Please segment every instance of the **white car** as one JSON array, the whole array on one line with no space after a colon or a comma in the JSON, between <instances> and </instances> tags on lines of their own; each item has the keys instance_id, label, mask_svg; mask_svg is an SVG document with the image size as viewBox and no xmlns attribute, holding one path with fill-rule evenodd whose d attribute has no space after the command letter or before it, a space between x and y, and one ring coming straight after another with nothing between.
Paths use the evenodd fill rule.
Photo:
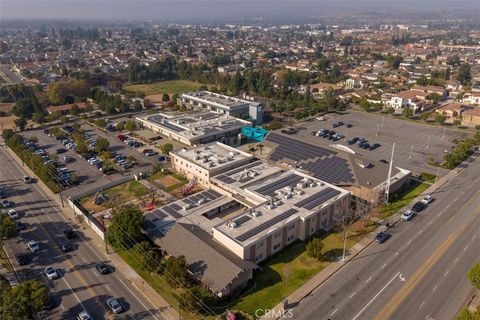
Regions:
<instances>
[{"instance_id":1,"label":"white car","mask_svg":"<svg viewBox=\"0 0 480 320\"><path fill-rule=\"evenodd\" d=\"M5 208L11 207L13 205L12 202L11 202L8 200L4 199L0 201L1 206Z\"/></svg>"},{"instance_id":2,"label":"white car","mask_svg":"<svg viewBox=\"0 0 480 320\"><path fill-rule=\"evenodd\" d=\"M23 180L25 183L30 183L32 181L30 177L29 176L25 176L24 175Z\"/></svg>"},{"instance_id":3,"label":"white car","mask_svg":"<svg viewBox=\"0 0 480 320\"><path fill-rule=\"evenodd\" d=\"M320 121L324 121L327 120L323 117L316 117L316 120Z\"/></svg>"},{"instance_id":4,"label":"white car","mask_svg":"<svg viewBox=\"0 0 480 320\"><path fill-rule=\"evenodd\" d=\"M45 268L45 273L47 276L49 280L54 280L58 278L59 276L57 272L52 266L47 266L49 267Z\"/></svg>"},{"instance_id":5,"label":"white car","mask_svg":"<svg viewBox=\"0 0 480 320\"><path fill-rule=\"evenodd\" d=\"M414 212L410 210L409 210L405 212L404 212L401 217L402 220L407 221L413 218L414 214Z\"/></svg>"},{"instance_id":6,"label":"white car","mask_svg":"<svg viewBox=\"0 0 480 320\"><path fill-rule=\"evenodd\" d=\"M116 299L112 298L108 300L107 300L106 304L113 313L117 314L122 312L123 310L123 308L119 301Z\"/></svg>"},{"instance_id":7,"label":"white car","mask_svg":"<svg viewBox=\"0 0 480 320\"><path fill-rule=\"evenodd\" d=\"M40 250L39 244L36 241L32 240L28 242L27 245L31 252L36 252Z\"/></svg>"},{"instance_id":8,"label":"white car","mask_svg":"<svg viewBox=\"0 0 480 320\"><path fill-rule=\"evenodd\" d=\"M433 200L434 202L434 198L432 196L428 195L424 197L421 201L425 204L430 204Z\"/></svg>"},{"instance_id":9,"label":"white car","mask_svg":"<svg viewBox=\"0 0 480 320\"><path fill-rule=\"evenodd\" d=\"M13 219L18 219L19 217L18 213L13 209L9 209L8 212L9 217Z\"/></svg>"},{"instance_id":10,"label":"white car","mask_svg":"<svg viewBox=\"0 0 480 320\"><path fill-rule=\"evenodd\" d=\"M80 312L77 316L77 320L90 320L94 319L85 311Z\"/></svg>"}]
</instances>

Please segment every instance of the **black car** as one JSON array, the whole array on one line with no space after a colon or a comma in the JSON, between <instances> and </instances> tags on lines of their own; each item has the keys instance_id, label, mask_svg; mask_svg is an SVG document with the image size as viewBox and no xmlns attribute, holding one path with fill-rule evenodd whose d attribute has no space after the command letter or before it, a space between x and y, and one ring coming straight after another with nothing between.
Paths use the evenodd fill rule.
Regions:
<instances>
[{"instance_id":1,"label":"black car","mask_svg":"<svg viewBox=\"0 0 480 320\"><path fill-rule=\"evenodd\" d=\"M375 237L375 241L380 242L378 243L382 243L386 241L388 237L387 233L382 231L383 232L379 232Z\"/></svg>"},{"instance_id":2,"label":"black car","mask_svg":"<svg viewBox=\"0 0 480 320\"><path fill-rule=\"evenodd\" d=\"M16 262L20 265L24 265L28 264L28 259L26 254L19 253L15 255Z\"/></svg>"},{"instance_id":3,"label":"black car","mask_svg":"<svg viewBox=\"0 0 480 320\"><path fill-rule=\"evenodd\" d=\"M353 125L349 123L347 124L346 125L347 128L351 128Z\"/></svg>"},{"instance_id":4,"label":"black car","mask_svg":"<svg viewBox=\"0 0 480 320\"><path fill-rule=\"evenodd\" d=\"M426 204L420 201L416 202L412 207L412 210L416 212L419 212L425 209L427 206Z\"/></svg>"},{"instance_id":5,"label":"black car","mask_svg":"<svg viewBox=\"0 0 480 320\"><path fill-rule=\"evenodd\" d=\"M97 271L101 274L108 274L110 271L109 267L105 264L106 263L101 262L96 265L96 267Z\"/></svg>"},{"instance_id":6,"label":"black car","mask_svg":"<svg viewBox=\"0 0 480 320\"><path fill-rule=\"evenodd\" d=\"M16 224L16 227L18 231L25 230L27 226L26 224L18 221L14 224Z\"/></svg>"},{"instance_id":7,"label":"black car","mask_svg":"<svg viewBox=\"0 0 480 320\"><path fill-rule=\"evenodd\" d=\"M390 163L388 161L384 159L380 159L379 162L387 164Z\"/></svg>"},{"instance_id":8,"label":"black car","mask_svg":"<svg viewBox=\"0 0 480 320\"><path fill-rule=\"evenodd\" d=\"M56 153L59 154L65 153L67 150L63 148L60 148L56 150Z\"/></svg>"},{"instance_id":9,"label":"black car","mask_svg":"<svg viewBox=\"0 0 480 320\"><path fill-rule=\"evenodd\" d=\"M59 244L60 249L65 253L69 252L73 250L73 247L71 243L67 242L63 242Z\"/></svg>"},{"instance_id":10,"label":"black car","mask_svg":"<svg viewBox=\"0 0 480 320\"><path fill-rule=\"evenodd\" d=\"M68 239L72 239L76 237L74 236L76 236L74 231L71 229L67 229L69 230L64 230L63 232L65 236Z\"/></svg>"}]
</instances>

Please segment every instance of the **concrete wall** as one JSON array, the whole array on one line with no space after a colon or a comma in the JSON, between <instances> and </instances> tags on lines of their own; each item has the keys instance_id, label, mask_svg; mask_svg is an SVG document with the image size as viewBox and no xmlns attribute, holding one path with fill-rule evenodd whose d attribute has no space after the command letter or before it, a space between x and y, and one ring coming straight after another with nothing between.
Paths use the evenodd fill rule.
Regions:
<instances>
[{"instance_id":1,"label":"concrete wall","mask_svg":"<svg viewBox=\"0 0 480 320\"><path fill-rule=\"evenodd\" d=\"M74 210L76 216L81 216L84 222L103 240L105 240L105 232L103 226L89 214L88 214L84 208L77 204L75 200L69 197L68 202L69 206Z\"/></svg>"}]
</instances>

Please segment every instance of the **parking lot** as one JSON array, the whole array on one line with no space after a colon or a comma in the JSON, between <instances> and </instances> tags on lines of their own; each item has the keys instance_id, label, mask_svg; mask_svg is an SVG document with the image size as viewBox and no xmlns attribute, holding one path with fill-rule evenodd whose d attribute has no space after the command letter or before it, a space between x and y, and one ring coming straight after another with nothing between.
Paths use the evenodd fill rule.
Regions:
<instances>
[{"instance_id":1,"label":"parking lot","mask_svg":"<svg viewBox=\"0 0 480 320\"><path fill-rule=\"evenodd\" d=\"M92 136L93 138L102 137L108 140L110 145L109 150L125 157L131 157L135 158L135 165L127 169L117 166L119 172L111 175L106 175L102 172L94 165L88 163L86 159L81 156L75 151L70 149L53 137L48 136L43 129L29 130L22 133L23 136L27 138L34 136L38 139L37 144L39 148L43 149L49 154L58 156L59 167L65 167L70 174L74 174L78 177L79 185L70 187L66 193L70 195L84 192L98 186L104 185L122 177L124 175L131 175L148 171L153 163L158 162L158 156L149 157L143 154L141 150L127 145L116 138L114 134L110 134L103 132L91 125L85 124L81 128L85 130L85 134ZM65 162L65 156L72 158L72 161ZM57 149L64 149L65 151L58 154Z\"/></svg>"},{"instance_id":2,"label":"parking lot","mask_svg":"<svg viewBox=\"0 0 480 320\"><path fill-rule=\"evenodd\" d=\"M440 128L366 113L352 112L344 115L330 114L325 117L325 122L314 119L301 124L297 126L298 132L294 136L301 137L304 141L323 146L338 144L348 147L361 156L376 161L382 159L390 161L393 143L395 144L394 164L417 173L425 172L436 174L438 167L427 164L431 160L442 162L444 150L450 150L453 145L452 140L465 134L456 130ZM313 132L321 129L332 130L346 137L336 141L312 135ZM379 143L381 146L373 150L363 149L356 144L350 145L346 142L355 137L367 139L370 144ZM333 129L333 124L341 120L344 124ZM440 175L445 174L449 170L440 169ZM345 124L353 125L349 128Z\"/></svg>"}]
</instances>

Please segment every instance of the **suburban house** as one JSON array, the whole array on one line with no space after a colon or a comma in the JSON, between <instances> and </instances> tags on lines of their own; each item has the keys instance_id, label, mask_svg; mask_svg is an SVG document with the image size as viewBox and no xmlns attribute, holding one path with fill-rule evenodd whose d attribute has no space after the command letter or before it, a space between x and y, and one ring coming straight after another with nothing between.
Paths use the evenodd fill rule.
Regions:
<instances>
[{"instance_id":1,"label":"suburban house","mask_svg":"<svg viewBox=\"0 0 480 320\"><path fill-rule=\"evenodd\" d=\"M475 109L465 110L463 113L462 121L461 124L465 126L474 127L480 125L480 108L473 108Z\"/></svg>"},{"instance_id":2,"label":"suburban house","mask_svg":"<svg viewBox=\"0 0 480 320\"><path fill-rule=\"evenodd\" d=\"M478 93L465 93L462 100L463 103L475 105L480 105L480 92Z\"/></svg>"},{"instance_id":3,"label":"suburban house","mask_svg":"<svg viewBox=\"0 0 480 320\"><path fill-rule=\"evenodd\" d=\"M318 84L314 84L310 85L310 92L314 95L324 95L328 90L332 90L335 95L338 95L342 93L343 89L343 87L338 85L327 83L316 83Z\"/></svg>"},{"instance_id":4,"label":"suburban house","mask_svg":"<svg viewBox=\"0 0 480 320\"><path fill-rule=\"evenodd\" d=\"M70 111L73 107L73 106L77 106L78 108L82 110L85 109L86 105L86 104L82 102L83 103L78 103L68 104L56 106L48 106L47 109L48 113L51 114L57 112L66 113Z\"/></svg>"},{"instance_id":5,"label":"suburban house","mask_svg":"<svg viewBox=\"0 0 480 320\"><path fill-rule=\"evenodd\" d=\"M444 115L447 116L447 120L456 118L459 116L463 116L463 115L465 111L474 109L475 107L457 102L451 102L446 105L436 110L436 112Z\"/></svg>"}]
</instances>

